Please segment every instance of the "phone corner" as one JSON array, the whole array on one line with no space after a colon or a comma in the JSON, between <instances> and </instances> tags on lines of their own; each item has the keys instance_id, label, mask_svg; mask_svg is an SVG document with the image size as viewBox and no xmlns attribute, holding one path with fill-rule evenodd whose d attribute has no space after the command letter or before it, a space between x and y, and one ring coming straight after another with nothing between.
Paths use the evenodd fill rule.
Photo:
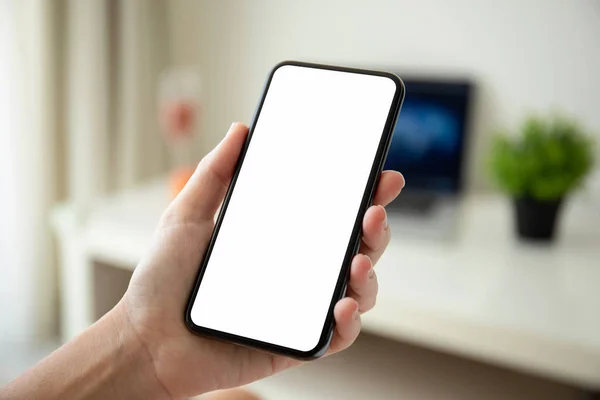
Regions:
<instances>
[{"instance_id":1,"label":"phone corner","mask_svg":"<svg viewBox=\"0 0 600 400\"><path fill-rule=\"evenodd\" d=\"M394 83L396 92L401 96L403 96L405 92L405 85L403 81L399 76L394 73L388 72L384 72L383 75L384 76L389 79Z\"/></svg>"},{"instance_id":2,"label":"phone corner","mask_svg":"<svg viewBox=\"0 0 600 400\"><path fill-rule=\"evenodd\" d=\"M329 349L333 336L334 329L333 325L327 334L322 336L317 344L311 349L307 351L300 351L293 355L296 358L305 361L309 361L318 359L325 355Z\"/></svg>"},{"instance_id":3,"label":"phone corner","mask_svg":"<svg viewBox=\"0 0 600 400\"><path fill-rule=\"evenodd\" d=\"M197 326L193 321L191 313L191 308L188 304L184 312L184 323L188 330L192 332L196 332L197 330Z\"/></svg>"},{"instance_id":4,"label":"phone corner","mask_svg":"<svg viewBox=\"0 0 600 400\"><path fill-rule=\"evenodd\" d=\"M284 60L279 62L271 69L270 75L272 76L280 69L287 66L298 66L299 62L298 61L288 60Z\"/></svg>"},{"instance_id":5,"label":"phone corner","mask_svg":"<svg viewBox=\"0 0 600 400\"><path fill-rule=\"evenodd\" d=\"M328 343L324 345L323 345L307 352L303 352L298 358L304 361L311 361L316 360L324 356L329 348L329 343Z\"/></svg>"}]
</instances>

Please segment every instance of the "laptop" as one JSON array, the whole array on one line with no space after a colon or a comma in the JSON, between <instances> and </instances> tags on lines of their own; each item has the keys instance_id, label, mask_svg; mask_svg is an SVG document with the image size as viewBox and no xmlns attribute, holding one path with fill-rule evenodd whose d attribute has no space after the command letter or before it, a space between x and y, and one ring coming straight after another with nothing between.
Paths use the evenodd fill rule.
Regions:
<instances>
[{"instance_id":1,"label":"laptop","mask_svg":"<svg viewBox=\"0 0 600 400\"><path fill-rule=\"evenodd\" d=\"M452 79L454 80L413 78L403 78L406 88L406 96L396 126L384 169L400 170L406 178L406 185L401 195L388 207L389 218L395 230L407 231L415 234L439 237L450 237L456 232L459 200L462 192L467 140L469 135L470 110L473 93L473 84L465 79Z\"/></svg>"}]
</instances>

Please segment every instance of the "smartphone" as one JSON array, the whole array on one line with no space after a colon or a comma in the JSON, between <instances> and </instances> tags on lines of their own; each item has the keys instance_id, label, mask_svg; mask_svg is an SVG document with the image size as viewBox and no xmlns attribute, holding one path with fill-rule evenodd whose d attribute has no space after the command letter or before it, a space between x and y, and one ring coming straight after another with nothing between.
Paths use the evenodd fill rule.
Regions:
<instances>
[{"instance_id":1,"label":"smartphone","mask_svg":"<svg viewBox=\"0 0 600 400\"><path fill-rule=\"evenodd\" d=\"M185 324L195 333L296 358L309 359L318 357L327 351L334 329L333 307L345 294L350 264L360 245L362 219L372 200L385 160L394 127L404 96L404 85L400 78L390 73L287 61L277 65L269 75L231 182L218 217L185 312Z\"/></svg>"}]
</instances>

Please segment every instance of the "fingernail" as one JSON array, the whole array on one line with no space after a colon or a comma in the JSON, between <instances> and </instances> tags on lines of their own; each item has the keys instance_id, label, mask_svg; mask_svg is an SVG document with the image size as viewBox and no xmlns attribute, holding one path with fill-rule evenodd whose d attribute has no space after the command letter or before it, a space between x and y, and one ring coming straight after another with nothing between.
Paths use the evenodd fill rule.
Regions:
<instances>
[{"instance_id":1,"label":"fingernail","mask_svg":"<svg viewBox=\"0 0 600 400\"><path fill-rule=\"evenodd\" d=\"M230 128L228 129L228 133L229 132L235 127L236 123L237 122L233 122L230 126Z\"/></svg>"},{"instance_id":2,"label":"fingernail","mask_svg":"<svg viewBox=\"0 0 600 400\"><path fill-rule=\"evenodd\" d=\"M360 317L359 310L358 303L355 310L353 313L353 319L356 320Z\"/></svg>"},{"instance_id":3,"label":"fingernail","mask_svg":"<svg viewBox=\"0 0 600 400\"><path fill-rule=\"evenodd\" d=\"M404 188L406 184L406 182L405 178L403 174L401 174L403 179L403 181L402 179L403 183L402 188Z\"/></svg>"},{"instance_id":4,"label":"fingernail","mask_svg":"<svg viewBox=\"0 0 600 400\"><path fill-rule=\"evenodd\" d=\"M368 272L368 278L371 279L375 276L375 272L373 267L372 266Z\"/></svg>"}]
</instances>

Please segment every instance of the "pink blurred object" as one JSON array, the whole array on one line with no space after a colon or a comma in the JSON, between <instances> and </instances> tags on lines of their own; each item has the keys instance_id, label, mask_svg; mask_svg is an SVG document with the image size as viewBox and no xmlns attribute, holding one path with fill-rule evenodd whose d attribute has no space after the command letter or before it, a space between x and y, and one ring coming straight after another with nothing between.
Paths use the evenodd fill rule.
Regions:
<instances>
[{"instance_id":1,"label":"pink blurred object","mask_svg":"<svg viewBox=\"0 0 600 400\"><path fill-rule=\"evenodd\" d=\"M162 75L159 82L158 103L159 118L161 129L168 145L172 167L168 180L168 188L170 196L174 198L183 188L193 173L197 160L194 153L194 144L193 139L199 128L201 111L200 82L198 73L193 69L179 69L170 69Z\"/></svg>"},{"instance_id":2,"label":"pink blurred object","mask_svg":"<svg viewBox=\"0 0 600 400\"><path fill-rule=\"evenodd\" d=\"M193 131L198 118L199 110L196 104L186 99L182 99L180 100L173 100L163 105L161 111L162 115L161 118L163 130L168 138L182 138L193 135Z\"/></svg>"},{"instance_id":3,"label":"pink blurred object","mask_svg":"<svg viewBox=\"0 0 600 400\"><path fill-rule=\"evenodd\" d=\"M159 99L160 121L161 127L166 138L170 141L178 141L191 138L195 133L198 127L201 108L199 77L197 73L190 69L173 69L165 73L161 76L159 88Z\"/></svg>"}]
</instances>

